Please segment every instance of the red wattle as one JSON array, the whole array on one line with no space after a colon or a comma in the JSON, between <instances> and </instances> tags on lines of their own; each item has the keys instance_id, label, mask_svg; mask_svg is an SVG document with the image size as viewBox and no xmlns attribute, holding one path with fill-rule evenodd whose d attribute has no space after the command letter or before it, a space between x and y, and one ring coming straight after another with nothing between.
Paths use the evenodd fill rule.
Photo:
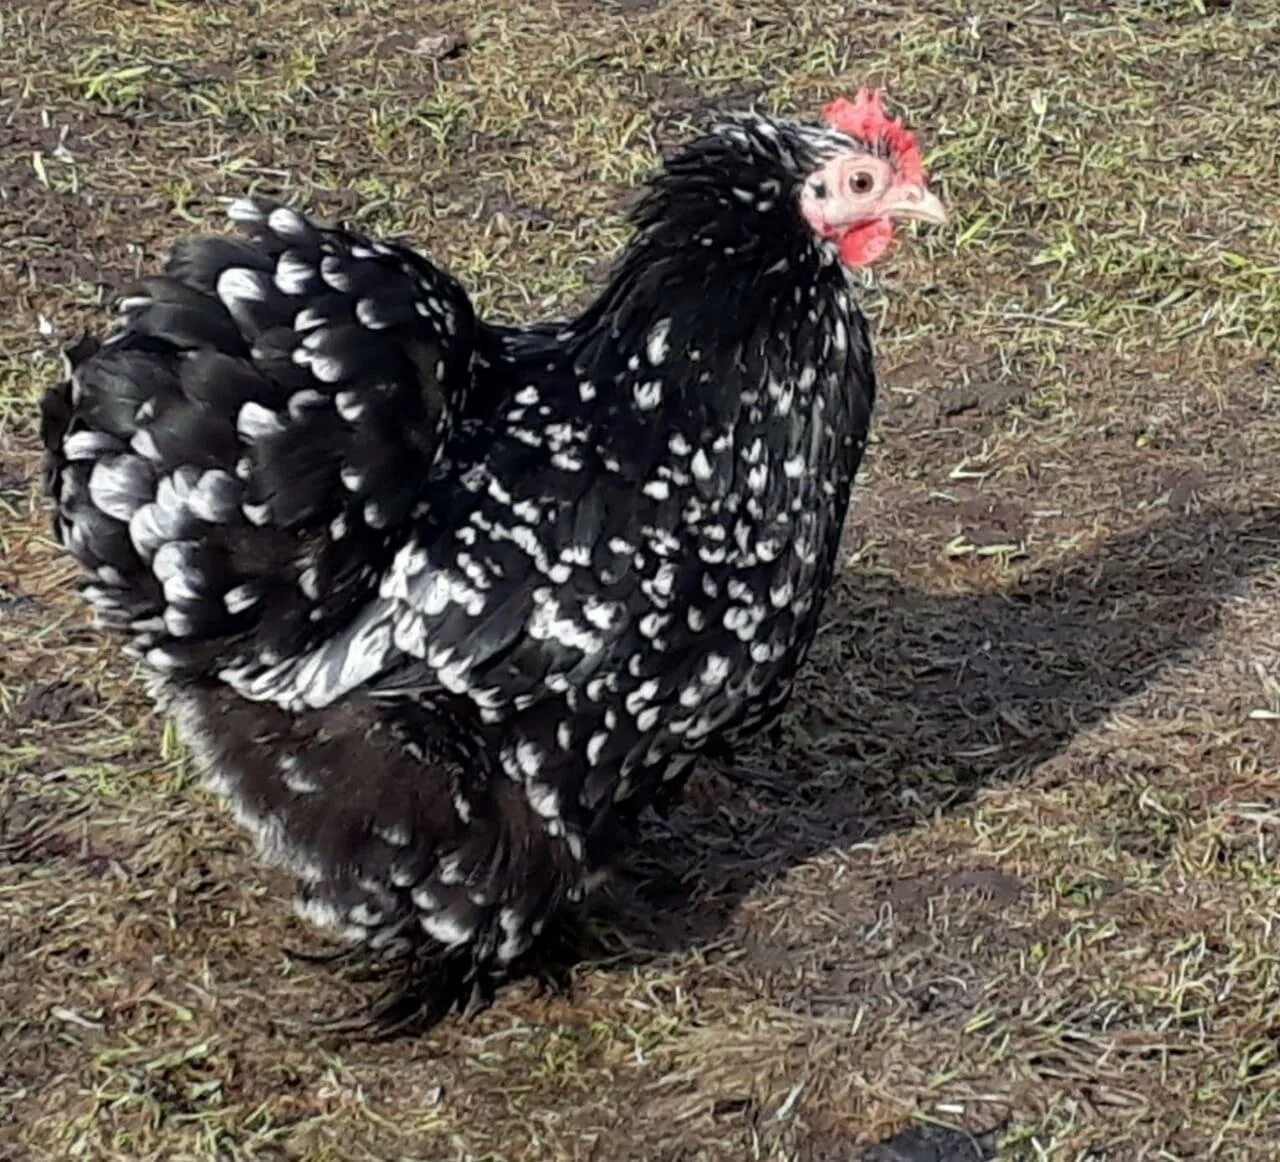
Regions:
<instances>
[{"instance_id":1,"label":"red wattle","mask_svg":"<svg viewBox=\"0 0 1280 1162\"><path fill-rule=\"evenodd\" d=\"M892 222L886 219L879 219L853 227L842 234L839 241L839 250L843 261L850 266L865 266L875 261L885 253L893 239L894 229Z\"/></svg>"}]
</instances>

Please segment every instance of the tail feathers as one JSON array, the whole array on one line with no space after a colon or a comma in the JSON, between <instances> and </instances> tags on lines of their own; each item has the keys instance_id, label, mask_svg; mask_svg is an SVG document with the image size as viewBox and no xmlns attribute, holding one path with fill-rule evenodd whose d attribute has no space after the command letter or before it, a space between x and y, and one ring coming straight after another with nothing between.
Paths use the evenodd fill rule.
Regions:
<instances>
[{"instance_id":1,"label":"tail feathers","mask_svg":"<svg viewBox=\"0 0 1280 1162\"><path fill-rule=\"evenodd\" d=\"M225 686L165 686L159 692L218 792L228 798L240 823L255 835L262 856L299 878L297 909L303 917L347 940L391 956L428 946L445 955L463 955L478 964L510 961L525 951L540 932L543 920L565 900L580 894L581 869L537 821L520 789L501 777L490 783L480 754L466 741L469 735L428 710L351 699L336 706L295 716L271 704L247 702Z\"/></svg>"},{"instance_id":2,"label":"tail feathers","mask_svg":"<svg viewBox=\"0 0 1280 1162\"><path fill-rule=\"evenodd\" d=\"M100 345L89 340L67 351L68 378L45 393L41 421L46 487L56 506L55 532L89 573L84 589L105 623L131 633L134 650L164 672L197 675L254 660L272 662L310 649L340 628L375 593L378 580L425 506L431 469L470 385L476 323L465 293L449 276L405 249L318 227L291 209L240 202L232 212L250 237L204 237L177 244L163 274L144 278L120 297L121 326Z\"/></svg>"}]
</instances>

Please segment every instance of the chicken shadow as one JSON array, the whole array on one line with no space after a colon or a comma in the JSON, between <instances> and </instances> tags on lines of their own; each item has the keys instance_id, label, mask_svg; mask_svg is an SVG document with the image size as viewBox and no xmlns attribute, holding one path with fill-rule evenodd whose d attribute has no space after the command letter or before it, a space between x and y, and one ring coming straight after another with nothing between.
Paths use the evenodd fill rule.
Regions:
<instances>
[{"instance_id":1,"label":"chicken shadow","mask_svg":"<svg viewBox=\"0 0 1280 1162\"><path fill-rule=\"evenodd\" d=\"M604 896L594 915L641 958L709 943L730 923L741 899L789 869L826 851L869 841L970 800L979 789L1017 780L1062 752L1076 735L1209 643L1222 624L1224 608L1252 577L1280 563L1280 508L1249 513L1214 509L1171 515L1139 530L1116 536L1076 558L1033 571L1008 592L955 594L924 592L877 574L846 571L830 597L824 628L800 679L792 709L773 740L760 740L737 758L738 773L702 787L666 819L646 824L642 841L618 888Z\"/></svg>"}]
</instances>

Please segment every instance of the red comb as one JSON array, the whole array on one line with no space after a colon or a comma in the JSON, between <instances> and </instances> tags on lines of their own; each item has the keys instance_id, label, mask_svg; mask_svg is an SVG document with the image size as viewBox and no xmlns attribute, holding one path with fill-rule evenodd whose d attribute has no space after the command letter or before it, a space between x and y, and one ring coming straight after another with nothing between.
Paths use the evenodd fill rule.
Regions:
<instances>
[{"instance_id":1,"label":"red comb","mask_svg":"<svg viewBox=\"0 0 1280 1162\"><path fill-rule=\"evenodd\" d=\"M914 135L900 121L889 117L884 107L881 92L863 87L852 102L846 98L835 99L823 108L822 116L831 127L845 134L870 144L881 142L888 148L894 166L903 180L923 185L926 178L921 154Z\"/></svg>"}]
</instances>

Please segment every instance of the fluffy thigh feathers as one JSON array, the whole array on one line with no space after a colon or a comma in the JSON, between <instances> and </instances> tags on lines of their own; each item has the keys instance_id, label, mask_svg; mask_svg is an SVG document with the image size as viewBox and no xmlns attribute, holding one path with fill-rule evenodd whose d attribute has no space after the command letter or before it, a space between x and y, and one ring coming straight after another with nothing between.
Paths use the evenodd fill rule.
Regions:
<instances>
[{"instance_id":1,"label":"fluffy thigh feathers","mask_svg":"<svg viewBox=\"0 0 1280 1162\"><path fill-rule=\"evenodd\" d=\"M229 799L238 821L254 835L262 857L299 877L298 909L303 916L347 939L388 955L410 951L428 939L447 950L465 947L468 961L510 960L525 950L541 928L543 919L575 890L572 863L545 833L534 812L506 781L487 777L487 760L472 729L428 708L364 698L350 699L335 707L295 715L272 705L248 702L219 682L175 683L162 680L156 688L159 703L173 714L215 791Z\"/></svg>"}]
</instances>

